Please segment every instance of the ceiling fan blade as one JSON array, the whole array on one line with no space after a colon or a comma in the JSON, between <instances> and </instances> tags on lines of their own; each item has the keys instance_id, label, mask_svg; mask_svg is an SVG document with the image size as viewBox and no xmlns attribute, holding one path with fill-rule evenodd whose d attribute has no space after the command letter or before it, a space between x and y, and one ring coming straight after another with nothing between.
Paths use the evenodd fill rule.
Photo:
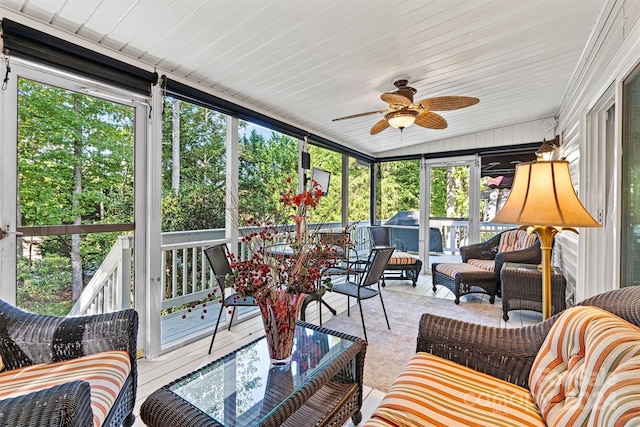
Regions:
<instances>
[{"instance_id":1,"label":"ceiling fan blade","mask_svg":"<svg viewBox=\"0 0 640 427\"><path fill-rule=\"evenodd\" d=\"M478 103L479 99L474 97L460 96L444 96L440 97L429 98L419 101L417 104L430 111L444 111L460 109L474 105Z\"/></svg>"},{"instance_id":2,"label":"ceiling fan blade","mask_svg":"<svg viewBox=\"0 0 640 427\"><path fill-rule=\"evenodd\" d=\"M422 111L416 119L414 123L419 126L432 129L443 129L447 128L448 124L446 120L441 116L435 113L428 111Z\"/></svg>"},{"instance_id":3,"label":"ceiling fan blade","mask_svg":"<svg viewBox=\"0 0 640 427\"><path fill-rule=\"evenodd\" d=\"M348 119L356 118L374 114L383 113L384 113L388 110L377 110L379 111L374 111L362 113L357 114L343 117L334 119L331 120L333 121L338 121Z\"/></svg>"},{"instance_id":4,"label":"ceiling fan blade","mask_svg":"<svg viewBox=\"0 0 640 427\"><path fill-rule=\"evenodd\" d=\"M383 101L391 105L397 105L408 106L412 104L412 99L410 99L405 96L398 93L393 93L387 92L389 93L384 93L380 96Z\"/></svg>"},{"instance_id":5,"label":"ceiling fan blade","mask_svg":"<svg viewBox=\"0 0 640 427\"><path fill-rule=\"evenodd\" d=\"M386 129L390 126L386 119L382 119L376 123L370 130L370 134L373 135L377 134Z\"/></svg>"}]
</instances>

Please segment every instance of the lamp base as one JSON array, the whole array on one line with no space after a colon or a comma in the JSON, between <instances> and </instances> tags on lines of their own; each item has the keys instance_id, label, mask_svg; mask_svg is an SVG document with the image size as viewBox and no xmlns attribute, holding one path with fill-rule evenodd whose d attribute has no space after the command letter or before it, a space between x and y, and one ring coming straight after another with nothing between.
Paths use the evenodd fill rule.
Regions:
<instances>
[{"instance_id":1,"label":"lamp base","mask_svg":"<svg viewBox=\"0 0 640 427\"><path fill-rule=\"evenodd\" d=\"M551 317L552 310L551 297L551 251L554 239L556 234L565 230L572 231L578 234L578 231L574 228L567 227L567 228L548 226L530 226L526 228L529 234L535 232L539 237L542 256L542 263L538 267L542 273L542 313L543 321Z\"/></svg>"}]
</instances>

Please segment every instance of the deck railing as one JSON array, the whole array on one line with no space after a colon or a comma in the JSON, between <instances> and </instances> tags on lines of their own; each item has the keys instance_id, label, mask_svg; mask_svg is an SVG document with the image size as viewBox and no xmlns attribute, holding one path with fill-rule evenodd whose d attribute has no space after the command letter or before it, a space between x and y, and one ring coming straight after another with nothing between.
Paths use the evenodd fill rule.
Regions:
<instances>
[{"instance_id":1,"label":"deck railing","mask_svg":"<svg viewBox=\"0 0 640 427\"><path fill-rule=\"evenodd\" d=\"M455 255L459 254L459 247L469 245L469 223L468 219L458 218L432 218L429 225L439 229L442 235L443 243L443 252ZM513 227L513 225L501 224L490 222L480 222L480 241L485 241L502 231Z\"/></svg>"},{"instance_id":2,"label":"deck railing","mask_svg":"<svg viewBox=\"0 0 640 427\"><path fill-rule=\"evenodd\" d=\"M83 291L79 299L68 314L74 316L106 313L131 307L131 275L132 271L131 266L133 243L133 235L123 235L119 236L99 268Z\"/></svg>"},{"instance_id":3,"label":"deck railing","mask_svg":"<svg viewBox=\"0 0 640 427\"><path fill-rule=\"evenodd\" d=\"M162 280L163 298L161 307L166 312L204 298L211 292L213 275L204 255L204 249L213 244L225 241L225 229L202 230L162 233ZM120 236L96 273L71 311L71 315L95 314L131 307L131 265L133 245L133 236ZM445 252L458 253L461 245L468 244L468 220L442 218L431 222L431 226L437 226L441 231L443 238L443 248ZM359 253L367 253L369 245L368 224L360 223L352 231L351 237ZM510 226L491 223L481 223L482 241ZM243 243L238 242L238 253L241 258L248 256L248 250ZM322 224L322 229L342 229L339 223ZM405 225L397 228L407 228Z\"/></svg>"}]
</instances>

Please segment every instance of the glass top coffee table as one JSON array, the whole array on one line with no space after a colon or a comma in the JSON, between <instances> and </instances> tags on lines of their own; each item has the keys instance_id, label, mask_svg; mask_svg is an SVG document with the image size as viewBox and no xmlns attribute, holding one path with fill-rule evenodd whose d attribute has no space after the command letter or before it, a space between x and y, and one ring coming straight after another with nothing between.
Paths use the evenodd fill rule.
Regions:
<instances>
[{"instance_id":1,"label":"glass top coffee table","mask_svg":"<svg viewBox=\"0 0 640 427\"><path fill-rule=\"evenodd\" d=\"M140 410L141 417L146 425L155 427L204 426L309 426L342 425L351 417L355 425L361 421L362 389L362 376L366 346L365 340L298 321L291 364L285 367L275 367L270 364L265 337L260 338L217 360L157 390L146 399Z\"/></svg>"}]
</instances>

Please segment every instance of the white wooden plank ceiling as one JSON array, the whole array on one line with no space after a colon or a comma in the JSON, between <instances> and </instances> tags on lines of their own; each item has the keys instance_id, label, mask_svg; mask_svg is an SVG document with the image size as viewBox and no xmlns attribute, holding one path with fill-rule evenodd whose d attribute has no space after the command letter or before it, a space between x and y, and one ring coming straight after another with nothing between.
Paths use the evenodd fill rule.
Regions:
<instances>
[{"instance_id":1,"label":"white wooden plank ceiling","mask_svg":"<svg viewBox=\"0 0 640 427\"><path fill-rule=\"evenodd\" d=\"M554 116L605 1L601 0L385 0L235 0L0 0L0 5L158 67L159 72L167 71L210 87L213 91L304 129L360 151L371 154ZM481 103L464 109L440 113L449 123L448 129L434 130L411 126L402 133L392 127L372 137L368 131L383 114L333 122L333 118L387 108L379 97L382 92L392 91L395 76L409 75L410 85L418 90L415 100L448 94L478 97Z\"/></svg>"}]
</instances>

